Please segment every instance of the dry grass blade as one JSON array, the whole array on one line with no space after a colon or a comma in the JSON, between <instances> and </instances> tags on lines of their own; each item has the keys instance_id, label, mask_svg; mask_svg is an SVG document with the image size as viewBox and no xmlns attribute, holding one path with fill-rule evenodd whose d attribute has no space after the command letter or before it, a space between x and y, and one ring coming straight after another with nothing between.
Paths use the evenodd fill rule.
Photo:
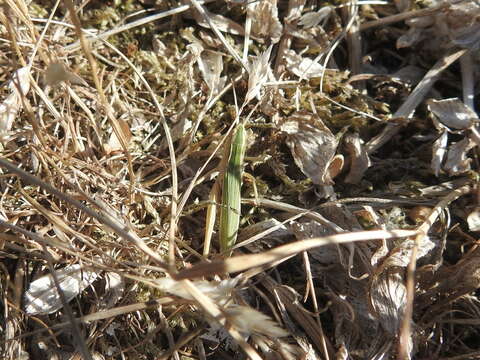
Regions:
<instances>
[{"instance_id":1,"label":"dry grass blade","mask_svg":"<svg viewBox=\"0 0 480 360\"><path fill-rule=\"evenodd\" d=\"M256 206L262 206L271 208L290 213L297 214L301 214L301 215L316 221L321 224L334 231L340 233L345 231L342 228L333 222L329 220L317 212L310 210L305 209L288 204L277 201L267 199L259 198L255 198L253 199L243 199L244 202Z\"/></svg>"},{"instance_id":2,"label":"dry grass blade","mask_svg":"<svg viewBox=\"0 0 480 360\"><path fill-rule=\"evenodd\" d=\"M134 183L133 179L135 178L133 168L131 155L128 146L129 140L122 128L120 121L113 116L113 111L108 101L101 85L98 75L98 69L97 64L91 52L90 44L86 41L81 25L80 20L78 17L72 0L66 0L66 4L69 10L70 16L75 27L76 33L80 41L81 45L90 65L96 89L100 99L100 103L104 106L107 116L112 125L116 136L119 141L122 148L127 157L128 169L130 176L130 182L129 195L130 201L133 201L133 189Z\"/></svg>"},{"instance_id":3,"label":"dry grass blade","mask_svg":"<svg viewBox=\"0 0 480 360\"><path fill-rule=\"evenodd\" d=\"M165 269L169 268L160 257L159 255L152 250L137 236L134 233L125 231L124 227L120 225L117 221L110 218L105 214L98 213L83 204L79 201L70 197L52 186L38 179L34 176L20 169L5 159L0 158L0 165L20 177L27 182L38 186L44 189L50 193L80 209L110 228L117 234L125 239L134 243L140 249L157 262L157 264ZM87 200L94 204L96 202L87 197Z\"/></svg>"},{"instance_id":4,"label":"dry grass blade","mask_svg":"<svg viewBox=\"0 0 480 360\"><path fill-rule=\"evenodd\" d=\"M88 40L98 41L105 40L110 37L116 34L147 24L151 22L157 21L164 18L176 15L189 10L192 5L183 5L176 8L163 12L142 18L136 21L120 26L114 28L114 29L95 35L90 35ZM65 47L65 51L69 52L73 52L78 51L81 47L80 41L78 41ZM214 1L215 0L199 0L197 3L202 4Z\"/></svg>"},{"instance_id":5,"label":"dry grass blade","mask_svg":"<svg viewBox=\"0 0 480 360\"><path fill-rule=\"evenodd\" d=\"M165 305L170 305L179 302L178 298L168 297L163 297L160 299L146 302L131 304L125 306L121 306L114 308L93 313L77 318L76 317L76 321L86 324L105 319L113 318L120 315L140 311L147 309L153 309L160 306ZM55 330L63 328L70 325L70 322L66 321L67 322L62 322L51 325L51 327L47 329L40 329L30 333L26 333L18 337L19 338L27 337L46 331Z\"/></svg>"},{"instance_id":6,"label":"dry grass blade","mask_svg":"<svg viewBox=\"0 0 480 360\"><path fill-rule=\"evenodd\" d=\"M445 2L429 8L418 10L403 12L399 14L393 15L377 20L371 21L364 23L360 26L360 31L364 31L371 28L376 27L382 26L398 22L417 17L431 16L431 15L439 12L444 9L448 8L451 5L447 2Z\"/></svg>"},{"instance_id":7,"label":"dry grass blade","mask_svg":"<svg viewBox=\"0 0 480 360\"><path fill-rule=\"evenodd\" d=\"M136 72L140 79L147 89L151 97L160 117L160 120L164 130L169 151L171 166L172 181L173 183L171 195L172 196L169 235L169 263L170 267L173 267L174 261L174 246L176 229L177 213L178 180L176 162L175 151L173 145L173 141L171 136L169 127L166 121L163 110L158 100L151 87L142 74L134 64L121 52L116 48L104 40L103 43L108 46L124 59L131 68ZM130 155L128 151L126 155ZM130 185L132 185L132 181L130 181ZM182 207L180 206L180 212Z\"/></svg>"},{"instance_id":8,"label":"dry grass blade","mask_svg":"<svg viewBox=\"0 0 480 360\"><path fill-rule=\"evenodd\" d=\"M371 240L376 239L390 239L415 236L419 233L413 230L393 230L389 231L383 230L375 230L373 231L368 231L339 234L325 237L300 241L291 244L283 245L272 250L259 254L234 256L228 259L206 263L201 263L189 269L185 269L174 275L176 280L204 277L216 274L235 273L274 262L280 260L284 260L301 252L330 244L337 244Z\"/></svg>"}]
</instances>

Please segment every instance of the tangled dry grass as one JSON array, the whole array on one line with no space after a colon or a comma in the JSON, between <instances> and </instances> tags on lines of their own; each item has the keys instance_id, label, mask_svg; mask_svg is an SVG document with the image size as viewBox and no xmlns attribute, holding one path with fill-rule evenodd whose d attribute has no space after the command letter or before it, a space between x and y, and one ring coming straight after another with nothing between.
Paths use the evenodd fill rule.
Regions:
<instances>
[{"instance_id":1,"label":"tangled dry grass","mask_svg":"<svg viewBox=\"0 0 480 360\"><path fill-rule=\"evenodd\" d=\"M479 359L480 278L477 234L480 229L478 178L479 117L475 111L480 25L480 4L477 0L419 1L354 0L350 1L276 0L49 1L4 0L0 14L0 172L0 294L1 358L11 359ZM221 253L218 241L218 212L228 207L222 200L233 135L241 123L246 127L244 168L238 238L233 248Z\"/></svg>"}]
</instances>

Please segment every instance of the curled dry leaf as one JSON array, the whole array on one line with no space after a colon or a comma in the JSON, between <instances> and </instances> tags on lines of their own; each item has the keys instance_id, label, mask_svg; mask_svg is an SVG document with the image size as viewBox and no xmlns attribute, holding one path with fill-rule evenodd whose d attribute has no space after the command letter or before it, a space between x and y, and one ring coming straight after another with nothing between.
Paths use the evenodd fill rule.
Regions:
<instances>
[{"instance_id":1,"label":"curled dry leaf","mask_svg":"<svg viewBox=\"0 0 480 360\"><path fill-rule=\"evenodd\" d=\"M391 76L394 81L396 80L400 82L405 85L417 85L421 81L425 74L425 70L417 66L412 65L408 65L401 68L397 71L392 74Z\"/></svg>"},{"instance_id":2,"label":"curled dry leaf","mask_svg":"<svg viewBox=\"0 0 480 360\"><path fill-rule=\"evenodd\" d=\"M408 0L394 0L395 5L398 11L401 12L407 11L411 5L411 2Z\"/></svg>"},{"instance_id":3,"label":"curled dry leaf","mask_svg":"<svg viewBox=\"0 0 480 360\"><path fill-rule=\"evenodd\" d=\"M390 253L386 260L383 263L383 268L396 267L401 267L406 268L410 261L415 243L415 241L411 239L407 239L390 251ZM420 244L418 245L416 257L418 260L430 254L435 247L435 243L426 235L422 240Z\"/></svg>"},{"instance_id":4,"label":"curled dry leaf","mask_svg":"<svg viewBox=\"0 0 480 360\"><path fill-rule=\"evenodd\" d=\"M298 24L306 28L314 27L322 23L322 27L324 22L328 20L334 9L332 6L325 6L315 12L308 12L302 15Z\"/></svg>"},{"instance_id":5,"label":"curled dry leaf","mask_svg":"<svg viewBox=\"0 0 480 360\"><path fill-rule=\"evenodd\" d=\"M225 85L226 81L226 77L220 77L221 73L223 69L223 56L221 53L208 50L202 52L200 56L197 60L198 65L203 78L209 89L209 98L216 96Z\"/></svg>"},{"instance_id":6,"label":"curled dry leaf","mask_svg":"<svg viewBox=\"0 0 480 360\"><path fill-rule=\"evenodd\" d=\"M454 3L447 9L445 22L448 29L448 35L454 44L467 48L474 49L478 49L480 42L480 4L476 1L461 1L463 2Z\"/></svg>"},{"instance_id":7,"label":"curled dry leaf","mask_svg":"<svg viewBox=\"0 0 480 360\"><path fill-rule=\"evenodd\" d=\"M294 50L290 50L285 53L285 60L287 69L292 73L298 77L308 79L317 77L321 77L321 76L324 71L324 67L317 62L315 62L311 59L297 54Z\"/></svg>"},{"instance_id":8,"label":"curled dry leaf","mask_svg":"<svg viewBox=\"0 0 480 360\"><path fill-rule=\"evenodd\" d=\"M334 157L337 146L337 141L335 137L319 118L313 114L305 112L297 112L288 118L286 122L281 125L281 130L287 134L287 144L291 151L293 157L296 164L306 176L310 177L315 184L320 185L330 185L333 183L328 170L330 164Z\"/></svg>"},{"instance_id":9,"label":"curled dry leaf","mask_svg":"<svg viewBox=\"0 0 480 360\"><path fill-rule=\"evenodd\" d=\"M392 249L387 257L382 263L377 270L378 275L374 277L371 287L371 303L376 312L379 317L401 317L397 310L400 310L405 300L406 290L404 286L403 273L410 261L415 244L414 240L409 239L404 241L393 249ZM427 235L417 247L417 254L416 259L418 260L431 254L436 245ZM389 324L389 329L391 333L395 331L395 327ZM400 319L395 319L396 323Z\"/></svg>"},{"instance_id":10,"label":"curled dry leaf","mask_svg":"<svg viewBox=\"0 0 480 360\"><path fill-rule=\"evenodd\" d=\"M477 114L458 99L447 99L443 100L430 100L428 103L429 110L434 114L434 125L442 132L440 137L435 142L433 146L433 155L431 165L435 175L438 175L441 169L445 170L451 175L455 175L463 173L470 170L470 164L471 160L468 156L468 152L476 145L479 145L480 140L476 126L479 121ZM448 137L447 132L461 133L466 132L469 136L455 143L448 145Z\"/></svg>"},{"instance_id":11,"label":"curled dry leaf","mask_svg":"<svg viewBox=\"0 0 480 360\"><path fill-rule=\"evenodd\" d=\"M451 313L451 303L457 301L466 294L476 291L480 286L480 259L477 252L472 252L458 263L452 266L440 268L440 270L433 275L433 285L430 289L418 297L418 302L426 311L424 319L428 320L447 309L448 310L445 314Z\"/></svg>"},{"instance_id":12,"label":"curled dry leaf","mask_svg":"<svg viewBox=\"0 0 480 360\"><path fill-rule=\"evenodd\" d=\"M315 221L310 221L306 222L294 222L289 226L294 234L296 239L300 241L306 239L326 236L334 234L333 231ZM329 245L316 249L310 250L308 254L317 261L322 266L326 266L336 264L339 262L339 252L337 246L334 244ZM316 264L312 266L315 271Z\"/></svg>"},{"instance_id":13,"label":"curled dry leaf","mask_svg":"<svg viewBox=\"0 0 480 360\"><path fill-rule=\"evenodd\" d=\"M191 43L187 45L188 52L193 56L193 60L196 61L200 57L201 53L205 50L203 42L199 39L193 34L193 29L191 28L187 28L180 32L181 37L190 42Z\"/></svg>"},{"instance_id":14,"label":"curled dry leaf","mask_svg":"<svg viewBox=\"0 0 480 360\"><path fill-rule=\"evenodd\" d=\"M332 161L330 161L328 168L329 178L333 179L340 174L343 169L345 161L344 156L340 154L338 154L333 157Z\"/></svg>"},{"instance_id":15,"label":"curled dry leaf","mask_svg":"<svg viewBox=\"0 0 480 360\"><path fill-rule=\"evenodd\" d=\"M25 309L26 313L31 315L48 314L52 313L60 309L63 305L52 275L48 274L30 283L29 287L25 294ZM67 302L71 300L78 295L87 287L97 279L98 273L92 270L83 269L79 264L74 264L55 271L59 284L61 290L64 294Z\"/></svg>"},{"instance_id":16,"label":"curled dry leaf","mask_svg":"<svg viewBox=\"0 0 480 360\"><path fill-rule=\"evenodd\" d=\"M262 0L254 3L252 7L248 7L248 11L252 19L252 34L257 37L268 41L274 44L278 42L282 34L283 28L278 18L278 9L277 0Z\"/></svg>"},{"instance_id":17,"label":"curled dry leaf","mask_svg":"<svg viewBox=\"0 0 480 360\"><path fill-rule=\"evenodd\" d=\"M244 29L242 26L228 18L221 15L210 12L204 8L206 14L210 20L220 31L234 35L244 35ZM200 13L196 9L192 9L192 13L196 22L201 26L210 29L210 25Z\"/></svg>"},{"instance_id":18,"label":"curled dry leaf","mask_svg":"<svg viewBox=\"0 0 480 360\"><path fill-rule=\"evenodd\" d=\"M405 284L404 276L405 270L411 259L415 242L409 239L404 241L390 252L390 254L376 270L369 287L370 302L375 315L383 328L392 338L398 335L404 314L407 297L407 290ZM430 254L435 247L435 243L427 237L418 245L417 260ZM409 354L413 351L414 339L410 337L406 345Z\"/></svg>"},{"instance_id":19,"label":"curled dry leaf","mask_svg":"<svg viewBox=\"0 0 480 360\"><path fill-rule=\"evenodd\" d=\"M415 18L407 20L406 23L410 28L408 32L397 39L397 48L408 47L418 44L427 38L430 41L424 43L430 50L444 49L455 45L475 50L478 49L480 42L480 6L477 1L461 1L455 2L451 1L449 7L442 11L438 11L432 16ZM437 6L436 2L432 2L433 6Z\"/></svg>"},{"instance_id":20,"label":"curled dry leaf","mask_svg":"<svg viewBox=\"0 0 480 360\"><path fill-rule=\"evenodd\" d=\"M118 153L123 151L123 147L120 140L118 138L116 133L112 131L109 139L107 144L105 144L105 149L108 154L113 154ZM122 119L117 119L118 124L121 132L120 135L123 139L128 146L132 138L132 134L128 123Z\"/></svg>"},{"instance_id":21,"label":"curled dry leaf","mask_svg":"<svg viewBox=\"0 0 480 360\"><path fill-rule=\"evenodd\" d=\"M437 125L445 127L450 131L455 130L464 130L468 129L473 125L479 122L477 114L457 98L452 99L436 100L431 100L427 101L429 110L435 115L438 120Z\"/></svg>"},{"instance_id":22,"label":"curled dry leaf","mask_svg":"<svg viewBox=\"0 0 480 360\"><path fill-rule=\"evenodd\" d=\"M406 297L407 293L402 274L404 270L400 268L390 268L389 270L381 272L378 276L373 278L370 289L370 300L376 315L383 327L391 336L395 336L399 329L403 317L404 307L406 303Z\"/></svg>"},{"instance_id":23,"label":"curled dry leaf","mask_svg":"<svg viewBox=\"0 0 480 360\"><path fill-rule=\"evenodd\" d=\"M470 170L470 164L472 160L471 158L468 158L468 153L476 144L468 138L464 138L464 139L451 145L450 145L445 163L442 168L451 175L456 175L464 173Z\"/></svg>"},{"instance_id":24,"label":"curled dry leaf","mask_svg":"<svg viewBox=\"0 0 480 360\"><path fill-rule=\"evenodd\" d=\"M28 67L24 67L15 71L9 84L8 87L10 91L10 95L0 104L0 133L3 139L3 133L11 130L16 116L18 112L22 107L23 103L21 97L28 94L30 87L30 77L29 79L30 70Z\"/></svg>"},{"instance_id":25,"label":"curled dry leaf","mask_svg":"<svg viewBox=\"0 0 480 360\"><path fill-rule=\"evenodd\" d=\"M368 154L364 146L362 141L357 133L353 134L347 134L344 138L344 144L346 149L349 154L350 162L350 169L345 181L347 183L355 184L359 183L363 176L366 170L371 166L371 162Z\"/></svg>"}]
</instances>

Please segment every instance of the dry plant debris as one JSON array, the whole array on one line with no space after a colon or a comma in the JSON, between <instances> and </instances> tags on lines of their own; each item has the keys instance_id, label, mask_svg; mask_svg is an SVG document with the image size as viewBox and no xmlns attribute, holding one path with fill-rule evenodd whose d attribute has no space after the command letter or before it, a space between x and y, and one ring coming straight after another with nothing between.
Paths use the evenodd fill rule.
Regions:
<instances>
[{"instance_id":1,"label":"dry plant debris","mask_svg":"<svg viewBox=\"0 0 480 360\"><path fill-rule=\"evenodd\" d=\"M0 4L0 295L0 358L9 359L427 359L479 359L480 259L478 233L480 229L478 80L480 8L479 0L408 1L206 0L71 1L6 0ZM238 241L219 242L222 221Z\"/></svg>"}]
</instances>

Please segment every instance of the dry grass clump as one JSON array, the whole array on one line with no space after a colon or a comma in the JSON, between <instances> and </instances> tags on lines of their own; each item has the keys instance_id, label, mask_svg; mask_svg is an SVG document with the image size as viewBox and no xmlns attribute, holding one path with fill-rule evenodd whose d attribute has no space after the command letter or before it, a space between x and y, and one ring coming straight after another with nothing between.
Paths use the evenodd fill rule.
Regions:
<instances>
[{"instance_id":1,"label":"dry grass clump","mask_svg":"<svg viewBox=\"0 0 480 360\"><path fill-rule=\"evenodd\" d=\"M463 359L479 357L478 332L480 274L477 233L480 229L478 175L479 117L475 111L480 19L479 1L340 1L329 3L301 0L219 1L56 1L4 1L0 15L0 174L0 295L1 357L7 359L235 359ZM231 240L219 244L219 217L225 217ZM241 200L228 188L243 181Z\"/></svg>"}]
</instances>

